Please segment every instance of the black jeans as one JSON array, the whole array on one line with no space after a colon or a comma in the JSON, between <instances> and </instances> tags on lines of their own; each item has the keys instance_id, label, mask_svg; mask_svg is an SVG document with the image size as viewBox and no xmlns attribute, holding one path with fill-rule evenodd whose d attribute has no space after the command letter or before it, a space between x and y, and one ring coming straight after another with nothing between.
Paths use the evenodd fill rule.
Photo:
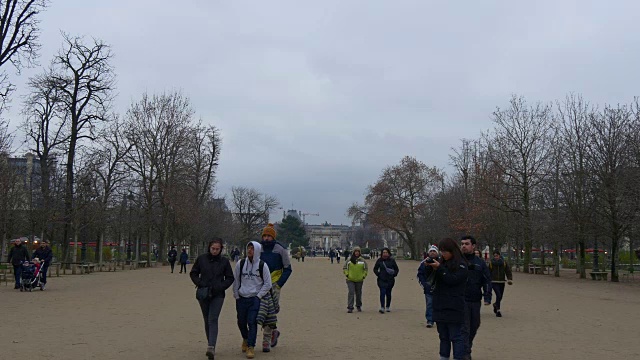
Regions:
<instances>
[{"instance_id":1,"label":"black jeans","mask_svg":"<svg viewBox=\"0 0 640 360\"><path fill-rule=\"evenodd\" d=\"M500 310L501 302L502 299L504 294L505 287L505 283L492 283L492 288L496 295L496 300L494 304L494 306L496 310Z\"/></svg>"},{"instance_id":2,"label":"black jeans","mask_svg":"<svg viewBox=\"0 0 640 360\"><path fill-rule=\"evenodd\" d=\"M171 273L173 273L175 264L175 261L170 261L171 271Z\"/></svg>"},{"instance_id":3,"label":"black jeans","mask_svg":"<svg viewBox=\"0 0 640 360\"><path fill-rule=\"evenodd\" d=\"M450 358L452 348L453 346L453 359L462 359L464 355L464 346L462 332L463 324L457 323L447 323L438 321L436 324L440 341L439 354L441 358Z\"/></svg>"},{"instance_id":4,"label":"black jeans","mask_svg":"<svg viewBox=\"0 0 640 360\"><path fill-rule=\"evenodd\" d=\"M184 271L183 270L183 268L185 273L187 272L186 263L181 263L180 268L180 272Z\"/></svg>"},{"instance_id":5,"label":"black jeans","mask_svg":"<svg viewBox=\"0 0 640 360\"><path fill-rule=\"evenodd\" d=\"M15 286L16 288L20 287L20 282L22 269L22 265L13 265L14 271L15 282Z\"/></svg>"},{"instance_id":6,"label":"black jeans","mask_svg":"<svg viewBox=\"0 0 640 360\"><path fill-rule=\"evenodd\" d=\"M481 302L467 302L465 305L465 322L463 326L462 331L463 339L465 347L465 354L471 354L473 342L481 322L480 317Z\"/></svg>"},{"instance_id":7,"label":"black jeans","mask_svg":"<svg viewBox=\"0 0 640 360\"><path fill-rule=\"evenodd\" d=\"M224 299L223 297L216 297L209 300L199 301L204 321L205 331L207 337L208 345L215 347L216 345L218 333L218 321L221 310L223 305Z\"/></svg>"},{"instance_id":8,"label":"black jeans","mask_svg":"<svg viewBox=\"0 0 640 360\"><path fill-rule=\"evenodd\" d=\"M390 306L391 300L391 296L392 288L394 287L379 287L380 293L380 304L381 308L385 308L385 297L386 299L386 307L389 308Z\"/></svg>"}]
</instances>

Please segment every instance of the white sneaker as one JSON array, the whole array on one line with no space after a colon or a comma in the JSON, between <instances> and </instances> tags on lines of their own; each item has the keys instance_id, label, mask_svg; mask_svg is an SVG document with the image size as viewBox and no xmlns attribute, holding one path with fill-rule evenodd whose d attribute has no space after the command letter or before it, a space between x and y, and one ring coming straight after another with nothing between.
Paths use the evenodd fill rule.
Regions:
<instances>
[{"instance_id":1,"label":"white sneaker","mask_svg":"<svg viewBox=\"0 0 640 360\"><path fill-rule=\"evenodd\" d=\"M390 307L387 307L386 310L386 312L391 312L391 311Z\"/></svg>"}]
</instances>

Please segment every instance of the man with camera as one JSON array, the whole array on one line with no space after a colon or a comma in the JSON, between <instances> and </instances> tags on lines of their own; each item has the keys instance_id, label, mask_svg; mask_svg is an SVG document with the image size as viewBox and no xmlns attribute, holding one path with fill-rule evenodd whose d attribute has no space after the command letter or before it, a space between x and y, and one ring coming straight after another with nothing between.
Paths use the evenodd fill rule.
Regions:
<instances>
[{"instance_id":1,"label":"man with camera","mask_svg":"<svg viewBox=\"0 0 640 360\"><path fill-rule=\"evenodd\" d=\"M465 345L465 360L471 360L471 355L473 340L481 323L480 318L481 301L484 296L484 305L491 305L492 292L490 272L485 262L474 254L476 247L476 240L471 236L464 236L461 240L461 249L468 263L468 277L465 294L465 321L462 332Z\"/></svg>"}]
</instances>

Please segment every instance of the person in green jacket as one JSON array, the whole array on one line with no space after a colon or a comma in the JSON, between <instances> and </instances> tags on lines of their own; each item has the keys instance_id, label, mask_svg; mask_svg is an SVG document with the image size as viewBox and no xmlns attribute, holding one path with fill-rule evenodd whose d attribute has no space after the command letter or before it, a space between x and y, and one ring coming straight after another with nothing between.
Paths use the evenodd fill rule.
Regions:
<instances>
[{"instance_id":1,"label":"person in green jacket","mask_svg":"<svg viewBox=\"0 0 640 360\"><path fill-rule=\"evenodd\" d=\"M361 250L359 247L355 247L352 252L351 256L347 262L346 260L343 269L344 274L346 277L346 281L348 288L348 313L352 313L354 308L354 294L355 296L355 302L358 313L362 311L362 290L363 282L367 275L368 271L368 267L366 262L361 256Z\"/></svg>"}]
</instances>

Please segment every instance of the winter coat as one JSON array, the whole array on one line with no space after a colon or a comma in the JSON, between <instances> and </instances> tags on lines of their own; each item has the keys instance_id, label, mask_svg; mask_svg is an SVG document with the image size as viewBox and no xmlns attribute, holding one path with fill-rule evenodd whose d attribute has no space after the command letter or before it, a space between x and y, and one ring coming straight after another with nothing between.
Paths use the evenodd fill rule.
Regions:
<instances>
[{"instance_id":1,"label":"winter coat","mask_svg":"<svg viewBox=\"0 0 640 360\"><path fill-rule=\"evenodd\" d=\"M7 262L13 263L11 265L17 266L21 265L23 261L29 261L30 259L29 253L25 245L21 245L17 246L14 245L11 249L9 253Z\"/></svg>"},{"instance_id":2,"label":"winter coat","mask_svg":"<svg viewBox=\"0 0 640 360\"><path fill-rule=\"evenodd\" d=\"M183 264L187 264L188 259L189 257L187 253L185 252L181 252L180 257L180 263Z\"/></svg>"},{"instance_id":3,"label":"winter coat","mask_svg":"<svg viewBox=\"0 0 640 360\"><path fill-rule=\"evenodd\" d=\"M245 298L256 297L262 299L272 288L271 276L267 263L260 259L262 251L262 246L257 241L251 241L254 247L254 252L253 259L250 261L248 257L236 263L233 287L234 298L238 299L241 297ZM262 272L259 268L261 263L263 267Z\"/></svg>"},{"instance_id":4,"label":"winter coat","mask_svg":"<svg viewBox=\"0 0 640 360\"><path fill-rule=\"evenodd\" d=\"M177 250L173 249L168 252L168 261L173 263L174 262L177 260L177 256L178 256Z\"/></svg>"},{"instance_id":5,"label":"winter coat","mask_svg":"<svg viewBox=\"0 0 640 360\"><path fill-rule=\"evenodd\" d=\"M351 260L346 260L343 269L344 274L348 281L357 282L363 282L366 277L368 273L368 267L366 261L362 257L358 257L355 264L350 261Z\"/></svg>"},{"instance_id":6,"label":"winter coat","mask_svg":"<svg viewBox=\"0 0 640 360\"><path fill-rule=\"evenodd\" d=\"M512 279L512 273L511 268L507 261L504 258L500 257L500 259L496 260L492 258L489 266L491 277L491 283L505 283L505 278L511 281Z\"/></svg>"},{"instance_id":7,"label":"winter coat","mask_svg":"<svg viewBox=\"0 0 640 360\"><path fill-rule=\"evenodd\" d=\"M465 290L469 272L465 263L456 263L452 272L448 267L446 261L441 263L436 271L435 278L435 284L432 295L433 299L433 320L437 322L460 323L464 323L465 303ZM428 276L433 269L431 266L427 266L426 276Z\"/></svg>"},{"instance_id":8,"label":"winter coat","mask_svg":"<svg viewBox=\"0 0 640 360\"><path fill-rule=\"evenodd\" d=\"M473 254L465 254L465 258L467 259L469 272L467 284L466 285L465 298L467 302L480 302L484 295L484 301L487 303L491 303L492 296L491 277L488 267L484 261Z\"/></svg>"},{"instance_id":9,"label":"winter coat","mask_svg":"<svg viewBox=\"0 0 640 360\"><path fill-rule=\"evenodd\" d=\"M40 247L34 251L32 258L33 259L37 257L41 261L43 262L42 266L47 266L51 263L53 256L52 250L47 246L44 247Z\"/></svg>"},{"instance_id":10,"label":"winter coat","mask_svg":"<svg viewBox=\"0 0 640 360\"><path fill-rule=\"evenodd\" d=\"M270 270L272 284L281 288L285 284L292 272L291 264L288 252L283 245L274 240L272 241L261 241L262 248L262 252L259 258L267 264Z\"/></svg>"},{"instance_id":11,"label":"winter coat","mask_svg":"<svg viewBox=\"0 0 640 360\"><path fill-rule=\"evenodd\" d=\"M229 260L221 255L215 256L208 252L197 257L190 271L190 277L192 281L198 288L205 287L209 287L211 292L212 297L225 298L225 291L233 284L234 278L233 272Z\"/></svg>"},{"instance_id":12,"label":"winter coat","mask_svg":"<svg viewBox=\"0 0 640 360\"><path fill-rule=\"evenodd\" d=\"M424 294L428 295L432 295L432 284L428 284L427 280L430 272L431 272L431 267L427 265L426 264L424 260L420 263L417 274L418 281L423 289Z\"/></svg>"},{"instance_id":13,"label":"winter coat","mask_svg":"<svg viewBox=\"0 0 640 360\"><path fill-rule=\"evenodd\" d=\"M383 260L382 258L378 258L374 266L374 273L377 277L377 283L378 287L383 288L392 288L395 284L395 277L398 275L399 269L395 260L391 257L387 258L389 259ZM392 275L388 273L387 268L393 271Z\"/></svg>"}]
</instances>

